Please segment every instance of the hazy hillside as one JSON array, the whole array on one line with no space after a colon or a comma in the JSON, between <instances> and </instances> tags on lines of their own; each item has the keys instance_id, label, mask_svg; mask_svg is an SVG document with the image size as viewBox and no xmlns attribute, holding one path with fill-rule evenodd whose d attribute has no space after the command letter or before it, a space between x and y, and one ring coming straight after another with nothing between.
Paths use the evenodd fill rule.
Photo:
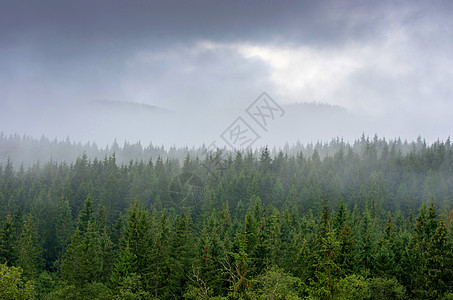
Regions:
<instances>
[{"instance_id":1,"label":"hazy hillside","mask_svg":"<svg viewBox=\"0 0 453 300\"><path fill-rule=\"evenodd\" d=\"M239 115L263 137L256 144L267 144L284 145L285 143L306 142L321 140L328 140L337 136L354 139L364 131L357 128L358 117L340 107L313 103L307 103L282 106L286 113L280 118L276 118L269 127L269 132L265 132L247 115L244 108L215 108L202 107L190 109L168 110L164 108L132 102L106 101L85 102L80 105L54 106L49 110L38 107L26 109L20 113L27 115L28 121L35 125L31 127L26 126L18 119L0 129L6 134L30 135L38 138L43 134L51 138L65 139L68 135L74 140L83 142L94 141L99 145L105 145L111 143L115 138L119 141L127 140L133 142L140 141L144 144L152 143L159 145L172 146L197 145L218 140L220 135ZM0 115L15 112L1 111Z\"/></svg>"}]
</instances>

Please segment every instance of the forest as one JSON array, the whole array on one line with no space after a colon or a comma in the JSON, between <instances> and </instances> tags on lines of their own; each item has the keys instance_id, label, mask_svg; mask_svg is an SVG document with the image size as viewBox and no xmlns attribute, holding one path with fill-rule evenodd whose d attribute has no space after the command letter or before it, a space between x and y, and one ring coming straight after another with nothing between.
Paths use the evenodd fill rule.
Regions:
<instances>
[{"instance_id":1,"label":"forest","mask_svg":"<svg viewBox=\"0 0 453 300\"><path fill-rule=\"evenodd\" d=\"M95 145L13 136L8 137L1 133L0 138L0 299L453 299L453 146L449 139L428 144L420 138L413 142L363 136L351 144L336 138L330 142L270 149L266 146L252 150L234 151L223 149L208 151L205 146L198 148L169 148L125 143L122 148L115 142L111 148L99 148Z\"/></svg>"}]
</instances>

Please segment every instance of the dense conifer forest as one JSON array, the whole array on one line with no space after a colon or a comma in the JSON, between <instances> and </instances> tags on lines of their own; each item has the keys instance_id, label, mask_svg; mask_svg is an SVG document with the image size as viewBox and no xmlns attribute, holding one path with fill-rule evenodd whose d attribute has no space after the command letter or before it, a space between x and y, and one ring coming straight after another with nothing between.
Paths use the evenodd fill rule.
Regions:
<instances>
[{"instance_id":1,"label":"dense conifer forest","mask_svg":"<svg viewBox=\"0 0 453 300\"><path fill-rule=\"evenodd\" d=\"M350 145L337 138L329 143L287 146L281 149L260 148L252 151L206 150L205 146L198 148L169 148L124 143L121 147L116 142L109 148L99 148L93 144L82 145L64 141L53 141L0 134L0 299L453 299L453 146L449 140L428 144L420 138L413 142L362 137Z\"/></svg>"}]
</instances>

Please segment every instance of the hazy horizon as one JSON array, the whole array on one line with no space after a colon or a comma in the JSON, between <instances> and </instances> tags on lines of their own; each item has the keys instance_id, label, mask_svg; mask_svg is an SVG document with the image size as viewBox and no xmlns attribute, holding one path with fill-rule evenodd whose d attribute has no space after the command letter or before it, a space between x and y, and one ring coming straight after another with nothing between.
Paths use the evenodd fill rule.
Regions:
<instances>
[{"instance_id":1,"label":"hazy horizon","mask_svg":"<svg viewBox=\"0 0 453 300\"><path fill-rule=\"evenodd\" d=\"M452 132L453 89L450 83L453 79L452 32L452 3L445 1L430 3L422 1L285 1L281 2L173 1L79 1L75 2L57 1L6 1L1 4L0 17L0 130L6 133L63 139L68 136L73 140L83 142L92 141L104 146L113 140L181 146L207 144L220 139L222 134L239 116L252 126L253 120L247 118L246 109L265 91L283 108L295 103L318 103L331 105L335 108L302 106L274 120L267 131L255 128L260 137L256 144L280 145L284 143L327 141L338 136L350 141L362 134L413 140L420 136L430 141L446 139ZM129 105L112 105L125 102Z\"/></svg>"}]
</instances>

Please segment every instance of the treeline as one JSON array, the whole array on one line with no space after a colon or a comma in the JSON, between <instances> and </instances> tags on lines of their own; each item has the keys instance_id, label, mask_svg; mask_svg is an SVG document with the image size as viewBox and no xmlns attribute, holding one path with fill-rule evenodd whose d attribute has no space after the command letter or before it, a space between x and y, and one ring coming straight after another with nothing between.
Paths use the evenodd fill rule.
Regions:
<instances>
[{"instance_id":1,"label":"treeline","mask_svg":"<svg viewBox=\"0 0 453 300\"><path fill-rule=\"evenodd\" d=\"M453 278L453 235L452 224L453 150L449 141L427 145L419 140L405 153L395 144L362 138L360 151L340 141L326 147L322 155L316 148L311 154L274 152L265 147L259 152L210 152L203 156L187 154L184 160L169 157L118 163L115 153L102 159L89 159L86 153L71 163L53 161L34 165L27 169L15 166L10 159L0 166L0 274L0 298L36 297L40 299L154 299L256 299L409 299L451 299Z\"/></svg>"},{"instance_id":2,"label":"treeline","mask_svg":"<svg viewBox=\"0 0 453 300\"><path fill-rule=\"evenodd\" d=\"M415 143L412 150L405 154L393 143L391 148L381 140L371 141L363 138L362 150L354 150L354 146L339 142L325 148L323 156L315 148L309 156L301 152L290 154L281 151L274 153L266 147L259 152L225 152L221 150L193 156L187 153L184 159L172 158L168 152L166 158L159 156L145 160L131 160L127 163L119 163L115 153L102 159L95 158L91 161L87 154L80 155L73 164L54 160L43 164L37 163L27 168L15 165L9 158L4 164L0 163L0 218L4 219L7 214L18 209L26 213L32 212L37 207L44 207L50 211L55 211L56 204L62 199L68 201L74 219L78 214L89 192L101 204L105 206L109 222L113 221L137 198L146 207L152 205L160 211L165 208L178 212L183 207L194 212L196 216L209 214L214 208L219 210L226 201L238 218L243 218L252 197L257 195L266 206L271 205L277 208L296 208L302 213L317 209L325 197L331 209L336 209L342 199L350 208L356 205L363 210L366 204L375 209L380 218L385 218L388 211L395 212L399 209L404 216L417 211L423 203L428 203L432 199L443 215L447 215L453 200L453 148L449 140L428 145ZM179 191L176 183L187 180L187 174L193 174L201 191L197 197L180 199L171 195Z\"/></svg>"},{"instance_id":3,"label":"treeline","mask_svg":"<svg viewBox=\"0 0 453 300\"><path fill-rule=\"evenodd\" d=\"M9 159L18 169L21 165L26 169L37 163L45 163L49 161L75 163L76 159L85 153L90 161L96 159L101 160L114 154L119 164L127 164L131 161L147 161L151 158L155 161L159 156L163 159L177 159L182 161L188 154L192 157L204 157L208 145L203 145L198 148L180 147L173 146L168 148L160 145L143 145L139 142L133 143L126 141L120 144L116 139L111 145L100 147L95 143L88 142L84 144L71 141L68 136L65 140L51 139L44 136L38 139L28 136L15 134L10 136L0 131L0 164L6 164ZM356 154L363 155L368 145L373 144L379 156L386 149L390 149L403 155L424 150L428 147L426 141L420 137L415 141L409 142L400 138L388 141L384 138L380 138L376 135L371 139L363 134L362 136L351 144L346 142L339 138L333 139L329 142L322 142L303 144L299 142L292 145L287 144L280 148L274 147L269 150L272 156L276 156L280 151L288 155L297 155L301 153L308 158L316 151L322 159L328 156L332 156L342 149L346 151L350 149ZM450 146L450 137L444 142L439 141L434 144ZM253 150L254 157L259 157L262 150L257 148ZM221 150L234 156L234 152L225 148Z\"/></svg>"}]
</instances>

